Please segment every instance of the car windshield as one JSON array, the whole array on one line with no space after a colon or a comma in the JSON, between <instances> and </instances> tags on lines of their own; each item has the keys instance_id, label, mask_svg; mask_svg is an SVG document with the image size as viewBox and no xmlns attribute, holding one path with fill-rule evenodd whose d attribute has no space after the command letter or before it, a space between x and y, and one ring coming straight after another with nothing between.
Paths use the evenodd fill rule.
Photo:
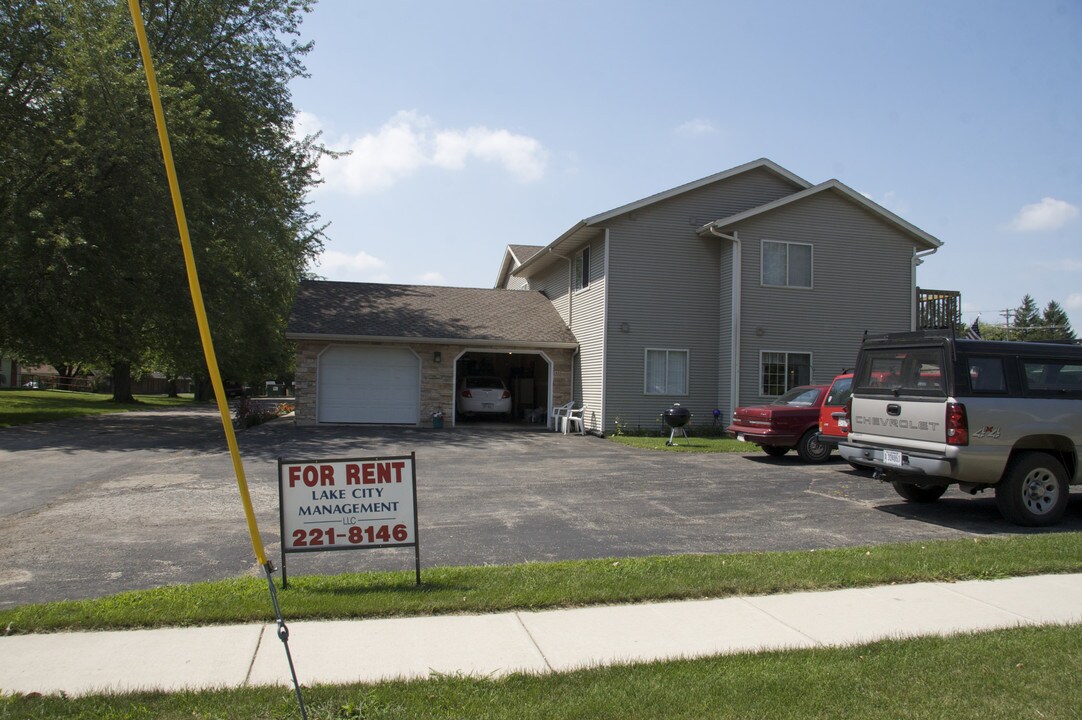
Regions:
<instances>
[{"instance_id":1,"label":"car windshield","mask_svg":"<svg viewBox=\"0 0 1082 720\"><path fill-rule=\"evenodd\" d=\"M799 387L789 391L771 403L773 405L800 406L812 406L817 403L821 390L815 388Z\"/></svg>"},{"instance_id":2,"label":"car windshield","mask_svg":"<svg viewBox=\"0 0 1082 720\"><path fill-rule=\"evenodd\" d=\"M487 389L504 389L504 384L498 377L471 377L466 379L465 386L470 388Z\"/></svg>"},{"instance_id":3,"label":"car windshield","mask_svg":"<svg viewBox=\"0 0 1082 720\"><path fill-rule=\"evenodd\" d=\"M835 381L830 389L824 404L831 406L841 406L846 404L852 395L852 377L840 378Z\"/></svg>"}]
</instances>

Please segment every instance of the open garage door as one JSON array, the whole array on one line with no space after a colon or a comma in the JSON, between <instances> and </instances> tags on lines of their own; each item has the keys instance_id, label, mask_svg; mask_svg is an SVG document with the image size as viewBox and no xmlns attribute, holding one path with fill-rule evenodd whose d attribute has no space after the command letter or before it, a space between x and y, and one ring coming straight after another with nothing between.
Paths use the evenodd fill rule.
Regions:
<instances>
[{"instance_id":1,"label":"open garage door","mask_svg":"<svg viewBox=\"0 0 1082 720\"><path fill-rule=\"evenodd\" d=\"M418 357L408 348L331 346L319 356L317 400L318 422L325 423L416 424L419 418L419 391L420 377Z\"/></svg>"},{"instance_id":2,"label":"open garage door","mask_svg":"<svg viewBox=\"0 0 1082 720\"><path fill-rule=\"evenodd\" d=\"M513 424L536 424L545 422L548 403L551 370L550 362L539 353L521 352L468 351L459 357L456 367L456 418L460 421L508 421ZM466 413L459 396L461 392L463 379L470 376L481 376L499 378L511 394L511 410L509 415L486 415L482 413Z\"/></svg>"}]
</instances>

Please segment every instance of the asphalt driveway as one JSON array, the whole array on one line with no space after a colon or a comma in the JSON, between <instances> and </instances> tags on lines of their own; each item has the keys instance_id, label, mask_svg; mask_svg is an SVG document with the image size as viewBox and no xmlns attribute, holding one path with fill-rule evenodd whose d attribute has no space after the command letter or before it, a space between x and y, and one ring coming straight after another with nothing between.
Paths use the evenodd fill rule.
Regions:
<instances>
[{"instance_id":1,"label":"asphalt driveway","mask_svg":"<svg viewBox=\"0 0 1082 720\"><path fill-rule=\"evenodd\" d=\"M793 458L772 459L762 454L681 454L635 450L595 437L471 427L447 430L343 427L299 428L286 418L239 433L246 473L267 554L279 565L276 459L299 460L416 454L421 567L663 554L816 549L917 540L1025 533L1000 518L991 495L972 498L952 489L936 505L906 505L886 486L853 472L841 460L810 467ZM52 600L100 596L125 590L232 577L257 571L218 415L213 409L135 412L0 430L0 607ZM413 567L412 548L289 555L289 575ZM1075 495L1064 524L1049 532L1082 530L1082 495Z\"/></svg>"}]
</instances>

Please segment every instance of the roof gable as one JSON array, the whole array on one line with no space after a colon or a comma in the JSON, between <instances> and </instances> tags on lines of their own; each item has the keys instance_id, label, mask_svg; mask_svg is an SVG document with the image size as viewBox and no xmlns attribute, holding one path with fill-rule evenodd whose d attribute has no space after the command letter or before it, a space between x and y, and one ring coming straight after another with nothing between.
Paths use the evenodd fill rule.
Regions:
<instances>
[{"instance_id":1,"label":"roof gable","mask_svg":"<svg viewBox=\"0 0 1082 720\"><path fill-rule=\"evenodd\" d=\"M836 179L832 179L825 182L767 204L706 224L697 231L700 236L708 236L712 230L722 230L754 217L759 216L796 203L823 192L834 192L882 219L919 244L924 245L928 249L935 249L942 246L942 241L920 229Z\"/></svg>"},{"instance_id":2,"label":"roof gable","mask_svg":"<svg viewBox=\"0 0 1082 720\"><path fill-rule=\"evenodd\" d=\"M612 219L728 179L747 173L764 170L782 179L793 187L794 192L802 191L812 186L809 182L766 158L756 160L670 189L593 216L580 221L548 245L541 248L528 259L509 271L517 274L522 270L536 270L533 265L544 264L545 258L558 257L557 251L565 244L576 245L593 237L600 231L597 226Z\"/></svg>"},{"instance_id":3,"label":"roof gable","mask_svg":"<svg viewBox=\"0 0 1082 720\"><path fill-rule=\"evenodd\" d=\"M300 284L285 336L290 339L399 340L423 342L497 343L541 347L577 347L577 342L549 300L539 292L366 283L304 281Z\"/></svg>"}]
</instances>

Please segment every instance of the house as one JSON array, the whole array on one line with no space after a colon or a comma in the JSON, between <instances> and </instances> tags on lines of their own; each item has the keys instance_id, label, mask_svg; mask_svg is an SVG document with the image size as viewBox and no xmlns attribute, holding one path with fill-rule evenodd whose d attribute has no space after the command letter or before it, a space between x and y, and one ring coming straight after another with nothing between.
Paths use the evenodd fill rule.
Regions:
<instances>
[{"instance_id":1,"label":"house","mask_svg":"<svg viewBox=\"0 0 1082 720\"><path fill-rule=\"evenodd\" d=\"M529 399L516 408L559 405L572 398L583 405L586 429L608 434L619 421L630 426L655 426L661 411L679 402L702 424L718 410L719 423L727 421L736 405L769 401L797 383L824 383L853 362L863 333L908 330L918 326L916 268L941 242L835 179L814 185L767 159L761 159L581 220L546 246L508 245L493 290L317 283L304 283L286 336L298 341L298 422L423 422L434 407L452 410L455 378L467 370L462 361L492 368L510 382L532 376ZM401 380L381 384L402 399L401 414L392 414L387 403L362 391L346 403L371 407L337 414L326 406L375 368L377 375L404 366ZM435 355L455 361L436 369Z\"/></svg>"}]
</instances>

